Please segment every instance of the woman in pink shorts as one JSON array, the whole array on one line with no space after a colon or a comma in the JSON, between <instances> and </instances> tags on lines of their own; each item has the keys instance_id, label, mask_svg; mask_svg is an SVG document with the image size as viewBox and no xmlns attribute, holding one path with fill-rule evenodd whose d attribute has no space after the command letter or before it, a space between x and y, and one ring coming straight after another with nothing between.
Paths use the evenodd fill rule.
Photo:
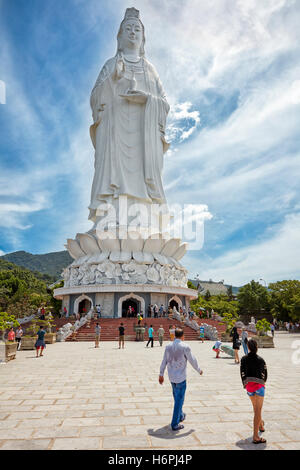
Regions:
<instances>
[{"instance_id":1,"label":"woman in pink shorts","mask_svg":"<svg viewBox=\"0 0 300 470\"><path fill-rule=\"evenodd\" d=\"M267 380L267 368L264 359L257 355L257 342L251 338L248 343L249 352L250 353L242 357L240 370L242 382L244 387L247 391L247 393L251 400L253 407L254 415L253 428L253 443L256 444L266 443L266 440L259 436L259 432L264 432L264 422L262 419L262 409L265 393L265 384Z\"/></svg>"}]
</instances>

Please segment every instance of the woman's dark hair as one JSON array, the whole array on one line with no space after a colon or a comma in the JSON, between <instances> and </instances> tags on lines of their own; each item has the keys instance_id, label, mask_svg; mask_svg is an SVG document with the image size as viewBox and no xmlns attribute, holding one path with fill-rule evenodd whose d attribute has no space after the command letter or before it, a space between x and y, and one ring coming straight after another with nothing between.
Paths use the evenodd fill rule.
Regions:
<instances>
[{"instance_id":1,"label":"woman's dark hair","mask_svg":"<svg viewBox=\"0 0 300 470\"><path fill-rule=\"evenodd\" d=\"M248 342L248 347L250 351L251 352L256 354L257 352L258 347L257 343L254 339L250 339Z\"/></svg>"}]
</instances>

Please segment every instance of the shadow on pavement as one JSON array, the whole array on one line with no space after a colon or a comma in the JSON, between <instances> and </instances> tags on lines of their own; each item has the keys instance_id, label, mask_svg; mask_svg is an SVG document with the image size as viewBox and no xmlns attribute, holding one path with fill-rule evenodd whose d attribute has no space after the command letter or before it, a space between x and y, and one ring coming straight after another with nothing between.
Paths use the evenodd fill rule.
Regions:
<instances>
[{"instance_id":1,"label":"shadow on pavement","mask_svg":"<svg viewBox=\"0 0 300 470\"><path fill-rule=\"evenodd\" d=\"M170 426L171 425L167 425L163 427L155 430L153 429L148 429L147 431L149 435L155 437L165 439L175 439L185 437L189 435L195 431L196 430L192 429L186 432L178 431L173 431Z\"/></svg>"},{"instance_id":2,"label":"shadow on pavement","mask_svg":"<svg viewBox=\"0 0 300 470\"><path fill-rule=\"evenodd\" d=\"M251 437L239 441L235 443L236 446L243 450L265 450L267 446L267 443L255 444L252 443L252 437Z\"/></svg>"}]
</instances>

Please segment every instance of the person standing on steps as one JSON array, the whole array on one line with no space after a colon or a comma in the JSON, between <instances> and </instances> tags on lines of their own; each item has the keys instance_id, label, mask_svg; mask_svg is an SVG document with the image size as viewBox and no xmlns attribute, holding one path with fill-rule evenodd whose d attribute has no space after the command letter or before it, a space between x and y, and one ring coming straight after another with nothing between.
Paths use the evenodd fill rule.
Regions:
<instances>
[{"instance_id":1,"label":"person standing on steps","mask_svg":"<svg viewBox=\"0 0 300 470\"><path fill-rule=\"evenodd\" d=\"M201 323L199 330L199 338L202 342L203 344L204 340L204 336L205 330L203 323Z\"/></svg>"},{"instance_id":2,"label":"person standing on steps","mask_svg":"<svg viewBox=\"0 0 300 470\"><path fill-rule=\"evenodd\" d=\"M159 382L162 386L164 382L164 375L165 369L167 366L169 379L171 383L172 387L174 402L173 416L171 423L171 427L174 432L184 428L184 426L180 423L185 420L186 416L182 409L183 407L186 389L186 373L187 361L189 361L193 368L202 376L203 372L200 368L195 357L193 355L189 346L184 343L184 331L181 329L176 329L174 341L166 346L164 356L160 367Z\"/></svg>"},{"instance_id":3,"label":"person standing on steps","mask_svg":"<svg viewBox=\"0 0 300 470\"><path fill-rule=\"evenodd\" d=\"M123 323L121 323L119 327L119 348L120 350L122 345L122 349L124 349L125 337L125 329L123 325Z\"/></svg>"},{"instance_id":4,"label":"person standing on steps","mask_svg":"<svg viewBox=\"0 0 300 470\"><path fill-rule=\"evenodd\" d=\"M265 384L267 380L267 367L264 359L257 355L257 343L253 338L248 341L249 354L242 357L240 369L240 373L243 385L247 392L247 393L251 400L254 414L253 427L253 444L257 444L266 443L266 440L259 436L259 432L265 432L264 423L262 419L262 409L265 393Z\"/></svg>"},{"instance_id":5,"label":"person standing on steps","mask_svg":"<svg viewBox=\"0 0 300 470\"><path fill-rule=\"evenodd\" d=\"M101 307L102 306L98 305L96 307L97 314L97 318L100 319L101 317Z\"/></svg>"}]
</instances>

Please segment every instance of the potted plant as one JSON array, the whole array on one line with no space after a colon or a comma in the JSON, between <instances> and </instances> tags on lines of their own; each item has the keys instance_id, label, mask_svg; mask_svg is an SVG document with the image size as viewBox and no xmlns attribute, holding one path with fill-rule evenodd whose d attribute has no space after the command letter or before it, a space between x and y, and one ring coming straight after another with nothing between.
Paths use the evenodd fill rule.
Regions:
<instances>
[{"instance_id":1,"label":"potted plant","mask_svg":"<svg viewBox=\"0 0 300 470\"><path fill-rule=\"evenodd\" d=\"M256 325L255 325L258 332L258 336L253 336L253 339L255 339L257 343L259 348L273 348L274 344L273 337L268 335L268 331L270 330L270 324L265 318L257 321Z\"/></svg>"},{"instance_id":2,"label":"potted plant","mask_svg":"<svg viewBox=\"0 0 300 470\"><path fill-rule=\"evenodd\" d=\"M16 319L14 315L10 315L5 312L1 312L0 315L0 330L2 333L1 343L5 345L5 361L8 361L12 359L15 359L18 346L18 343L15 341L11 341L5 340L5 332L8 328L17 327L19 326L19 322Z\"/></svg>"},{"instance_id":3,"label":"potted plant","mask_svg":"<svg viewBox=\"0 0 300 470\"><path fill-rule=\"evenodd\" d=\"M26 328L26 332L22 337L21 346L21 350L31 350L35 349L35 345L37 338L37 332L38 332L41 321L42 320L35 320L30 323L29 327Z\"/></svg>"},{"instance_id":4,"label":"potted plant","mask_svg":"<svg viewBox=\"0 0 300 470\"><path fill-rule=\"evenodd\" d=\"M52 332L52 328L55 326L55 322L54 322L51 314L48 314L46 317L45 321L42 322L42 326L44 326L47 331L45 335L45 343L48 344L52 344L56 342L56 332Z\"/></svg>"}]
</instances>

